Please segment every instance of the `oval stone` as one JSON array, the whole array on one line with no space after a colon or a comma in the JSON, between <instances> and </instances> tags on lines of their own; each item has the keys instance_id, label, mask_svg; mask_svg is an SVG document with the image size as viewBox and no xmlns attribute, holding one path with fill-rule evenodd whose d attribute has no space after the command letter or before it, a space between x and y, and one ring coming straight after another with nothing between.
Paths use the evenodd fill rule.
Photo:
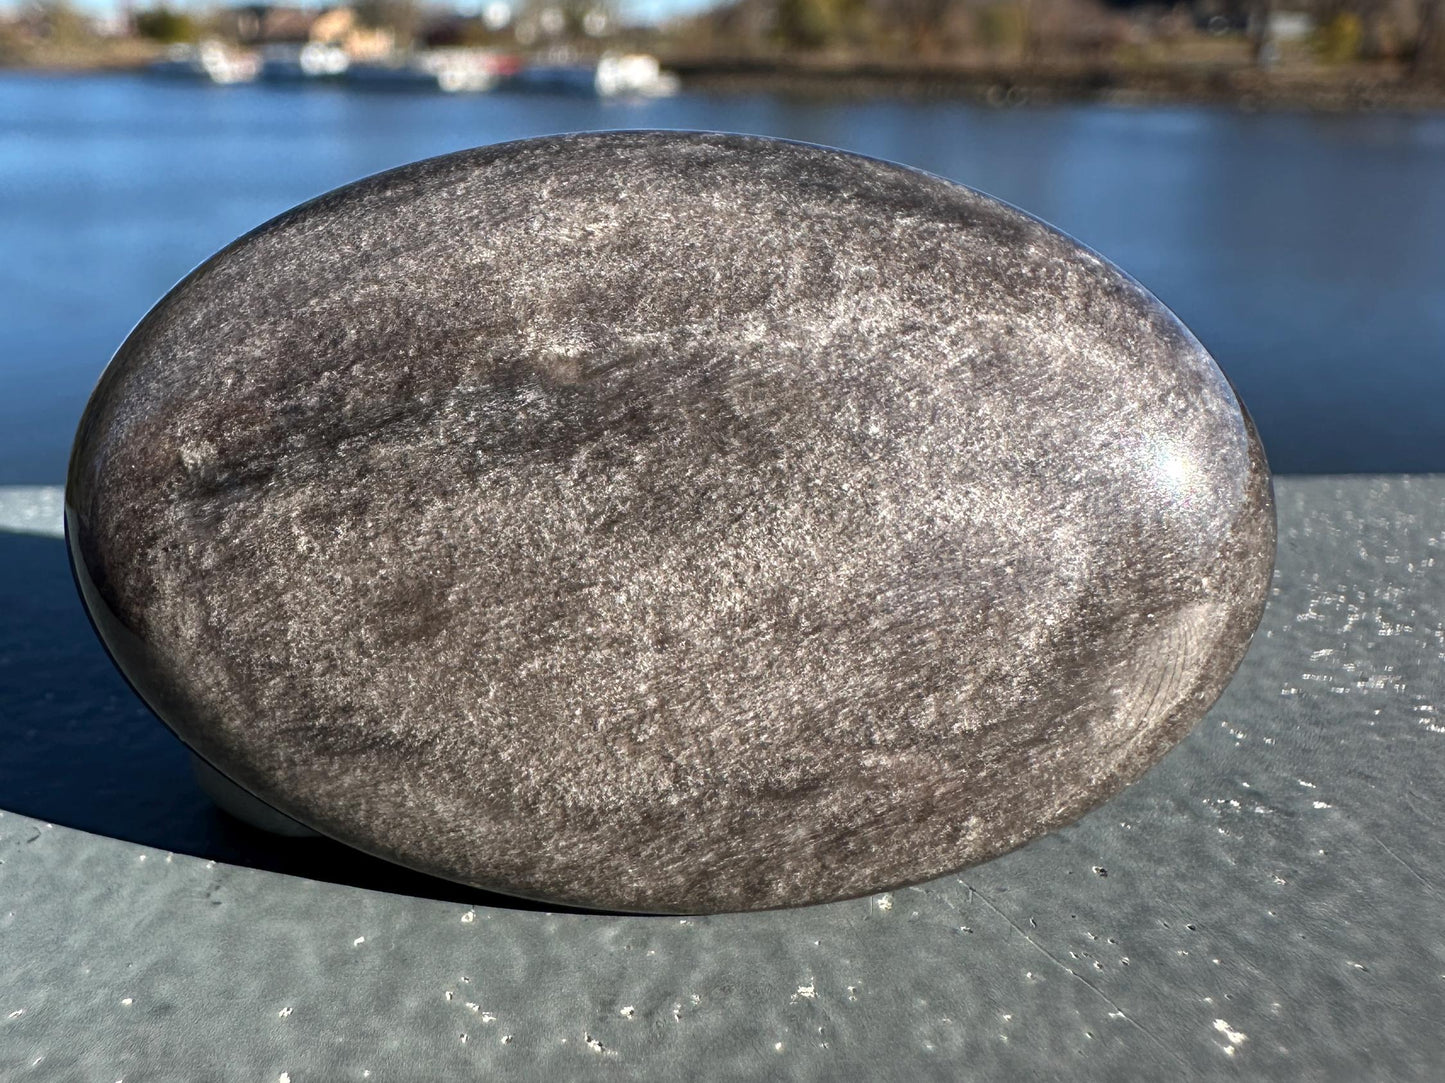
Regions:
<instances>
[{"instance_id":1,"label":"oval stone","mask_svg":"<svg viewBox=\"0 0 1445 1083\"><path fill-rule=\"evenodd\" d=\"M67 486L67 529L76 576L103 641L138 692L199 756L262 801L331 837L431 874L533 899L629 911L727 911L820 902L919 882L1006 851L1102 802L1158 760L1204 714L1241 660L1263 608L1275 549L1270 473L1247 415L1208 353L1153 296L1086 248L1006 204L919 171L815 146L719 134L634 132L559 137L496 146L424 161L353 184L292 210L231 245L177 286L134 331L105 372L80 424Z\"/></svg>"}]
</instances>

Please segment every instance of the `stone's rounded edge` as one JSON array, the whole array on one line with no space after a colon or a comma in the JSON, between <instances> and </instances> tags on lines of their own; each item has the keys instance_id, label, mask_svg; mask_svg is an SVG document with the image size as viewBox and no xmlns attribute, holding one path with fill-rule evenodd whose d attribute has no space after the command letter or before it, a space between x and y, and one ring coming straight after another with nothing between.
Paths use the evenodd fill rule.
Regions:
<instances>
[{"instance_id":1,"label":"stone's rounded edge","mask_svg":"<svg viewBox=\"0 0 1445 1083\"><path fill-rule=\"evenodd\" d=\"M294 837L314 837L321 834L273 807L220 770L171 722L181 708L167 696L159 672L134 634L124 625L99 593L88 563L81 553L78 537L85 532L68 498L63 505L63 536L69 570L90 626L122 679L157 720L189 750L196 783L219 807L238 819L273 834Z\"/></svg>"},{"instance_id":2,"label":"stone's rounded edge","mask_svg":"<svg viewBox=\"0 0 1445 1083\"><path fill-rule=\"evenodd\" d=\"M202 265L166 296L137 328L132 337L140 335L148 320L160 317L168 302L182 293L188 284L206 273L209 268L252 239L286 222L293 222L309 214L326 211L346 199L363 198L364 192L386 184L391 178L405 174L412 180L428 169L494 159L507 151L540 143L562 144L571 139L594 140L613 134L641 141L651 136L663 135L684 138L716 138L737 144L765 145L783 143L881 164L900 171L914 174L969 193L1002 207L1061 238L1073 248L1097 261L1140 293L1151 305L1169 316L1187 335L1188 331L1166 306L1124 272L1068 235L1014 207L923 171L813 144L774 140L753 136L728 136L723 133L625 132L621 133L586 133L581 135L552 137L542 140L527 140L441 156L381 173L322 195L276 217L234 242ZM144 647L127 643L128 631L102 601L100 591L87 574L84 585L77 570L77 581L94 625L118 666L141 696L175 733L176 727L170 720L185 716L186 708L171 692L163 676L143 660ZM629 912L682 914L708 912L686 907L670 908L661 906L638 910L614 900L577 899L553 894L535 896L516 891L515 887L456 875L453 871L431 865L411 865L421 871L523 898L533 898L541 901ZM794 905L812 905L863 897L882 891L891 890L929 881L954 869L934 869L907 880L869 888L852 893L824 895L800 900L796 903L781 903L755 907L741 907L737 910L759 910L785 908ZM1026 840L1075 820L1111 797L1155 762L1174 744L1177 737L1164 742L1131 777L1122 779L1114 789L1095 793L1091 802L1072 811L1062 819L1043 825L1027 834ZM1258 444L1257 434L1236 393L1234 397L1250 435L1252 453ZM1020 842L998 844L996 849L960 867L967 867L1012 849ZM347 844L391 860L399 860L397 855L358 844L354 839L341 839ZM1268 575L1250 626L1251 632L1257 625L1268 591ZM106 613L111 627L109 636L103 632L94 612L97 606ZM74 569L78 561L84 563L74 539L68 544ZM76 471L85 424L83 420L71 466ZM1220 683L1220 691L1248 646L1247 636L1238 657ZM1200 347L1202 353L1223 379L1228 381L1209 354ZM1270 500L1271 564L1273 557L1273 504ZM67 537L71 534L72 509L66 505ZM183 737L202 760L208 763L212 760ZM1188 725L1196 723L1210 704L1205 703ZM120 361L125 351L124 345L115 360ZM1259 462L1264 463L1262 448L1259 448ZM242 789L234 780L223 774L228 781ZM1217 689L1209 698L1210 702L1219 694ZM84 533L83 521L76 517L81 524L79 533ZM99 386L91 402L100 396ZM121 657L128 659L128 664L121 664ZM1268 472L1265 464L1265 479L1268 484ZM87 421L91 410L87 404ZM286 816L278 810L277 816Z\"/></svg>"},{"instance_id":3,"label":"stone's rounded edge","mask_svg":"<svg viewBox=\"0 0 1445 1083\"><path fill-rule=\"evenodd\" d=\"M1278 563L1278 506L1275 492L1274 475L1268 463L1268 455L1251 413L1233 383L1221 366L1220 370L1230 389L1244 424L1250 448L1252 473L1262 480L1261 513L1266 519L1262 524L1267 538L1268 559L1264 563L1261 585L1253 614L1249 621L1249 632L1239 659L1231 670L1231 677L1241 663L1262 621L1270 595L1274 573Z\"/></svg>"},{"instance_id":4,"label":"stone's rounded edge","mask_svg":"<svg viewBox=\"0 0 1445 1083\"><path fill-rule=\"evenodd\" d=\"M197 783L217 807L236 819L269 834L290 838L321 838L319 833L278 811L232 781L202 758L192 752L190 759L193 775Z\"/></svg>"}]
</instances>

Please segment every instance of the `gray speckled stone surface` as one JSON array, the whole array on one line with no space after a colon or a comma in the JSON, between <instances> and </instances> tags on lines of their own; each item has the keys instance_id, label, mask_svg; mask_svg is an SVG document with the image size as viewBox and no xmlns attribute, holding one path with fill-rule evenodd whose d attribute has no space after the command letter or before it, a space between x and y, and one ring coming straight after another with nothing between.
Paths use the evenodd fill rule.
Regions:
<instances>
[{"instance_id":1,"label":"gray speckled stone surface","mask_svg":"<svg viewBox=\"0 0 1445 1083\"><path fill-rule=\"evenodd\" d=\"M926 879L992 856L1077 816L1140 775L1205 712L1242 658L1262 605L1275 545L1268 468L1230 387L1201 346L1148 292L1074 242L1004 204L926 174L822 148L736 136L617 133L529 141L423 162L326 195L241 240L184 282L141 324L106 373L80 427L67 494L75 562L101 633L135 686L190 746L250 792L323 833L426 872L517 895L618 910L705 911L762 908L846 897Z\"/></svg>"},{"instance_id":2,"label":"gray speckled stone surface","mask_svg":"<svg viewBox=\"0 0 1445 1083\"><path fill-rule=\"evenodd\" d=\"M246 1081L430 1080L460 1078L778 1079L1305 1080L1437 1080L1445 1055L1445 831L1445 478L1280 479L1280 561L1266 618L1236 679L1202 724L1139 783L1075 825L962 875L882 896L805 909L703 918L555 916L390 896L171 855L6 814L0 824L0 1077L19 1080ZM39 702L55 691L37 684L26 691Z\"/></svg>"}]
</instances>

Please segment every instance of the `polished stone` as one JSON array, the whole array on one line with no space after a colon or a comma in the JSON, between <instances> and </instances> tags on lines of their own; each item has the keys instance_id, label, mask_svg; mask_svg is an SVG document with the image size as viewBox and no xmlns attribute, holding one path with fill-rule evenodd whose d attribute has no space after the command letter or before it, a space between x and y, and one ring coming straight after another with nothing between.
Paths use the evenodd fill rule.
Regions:
<instances>
[{"instance_id":1,"label":"polished stone","mask_svg":"<svg viewBox=\"0 0 1445 1083\"><path fill-rule=\"evenodd\" d=\"M923 880L1008 850L1106 799L1157 761L1210 706L1242 658L1264 603L1275 547L1270 477L1256 436L1229 384L1197 341L1146 291L1094 254L1015 209L921 172L811 146L713 134L617 133L529 141L430 160L355 184L300 207L233 244L176 288L134 332L105 373L81 421L67 489L67 525L77 577L102 639L140 694L198 754L257 798L322 833L427 872L518 895L603 908L672 911L754 909L840 898Z\"/></svg>"}]
</instances>

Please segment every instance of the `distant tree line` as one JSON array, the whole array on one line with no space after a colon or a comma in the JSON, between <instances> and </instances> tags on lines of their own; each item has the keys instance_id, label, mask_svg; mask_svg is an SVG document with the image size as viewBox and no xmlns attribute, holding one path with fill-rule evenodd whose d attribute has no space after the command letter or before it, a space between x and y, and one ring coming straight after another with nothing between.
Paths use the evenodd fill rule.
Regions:
<instances>
[{"instance_id":1,"label":"distant tree line","mask_svg":"<svg viewBox=\"0 0 1445 1083\"><path fill-rule=\"evenodd\" d=\"M1445 78L1445 0L1198 0L1170 5L1167 0L726 0L701 15L667 27L655 41L634 27L618 39L618 0L514 0L511 20L495 26L430 0L357 0L353 7L358 25L387 32L397 45L484 44L531 49L604 37L636 47L667 46L716 55L829 55L925 62L984 56L1008 63L1145 56L1164 63L1173 55L1207 59L1220 54L1188 53L1189 43L1231 37L1245 41L1259 64L1273 64L1281 54L1274 28L1303 13L1313 21L1308 39L1288 47L1323 62L1400 61L1421 77ZM131 14L131 31L138 37L167 45L212 36L248 41L236 28L245 11L314 16L318 9L267 5L198 5L143 1ZM37 42L79 47L97 38L95 20L66 0L24 0L8 17L0 15L0 64Z\"/></svg>"},{"instance_id":2,"label":"distant tree line","mask_svg":"<svg viewBox=\"0 0 1445 1083\"><path fill-rule=\"evenodd\" d=\"M1326 62L1386 59L1408 60L1417 68L1445 67L1445 0L1197 0L1193 5L1152 3L1138 0L731 0L699 17L688 30L714 49L872 53L899 58L938 59L978 53L1018 59L1101 56L1124 48L1232 34L1249 42L1256 57L1264 61L1275 53L1272 30L1284 13L1309 15L1315 28L1303 46Z\"/></svg>"},{"instance_id":3,"label":"distant tree line","mask_svg":"<svg viewBox=\"0 0 1445 1083\"><path fill-rule=\"evenodd\" d=\"M133 24L137 35L165 44L172 44L195 41L198 36L196 22L190 15L161 6L134 13Z\"/></svg>"}]
</instances>

